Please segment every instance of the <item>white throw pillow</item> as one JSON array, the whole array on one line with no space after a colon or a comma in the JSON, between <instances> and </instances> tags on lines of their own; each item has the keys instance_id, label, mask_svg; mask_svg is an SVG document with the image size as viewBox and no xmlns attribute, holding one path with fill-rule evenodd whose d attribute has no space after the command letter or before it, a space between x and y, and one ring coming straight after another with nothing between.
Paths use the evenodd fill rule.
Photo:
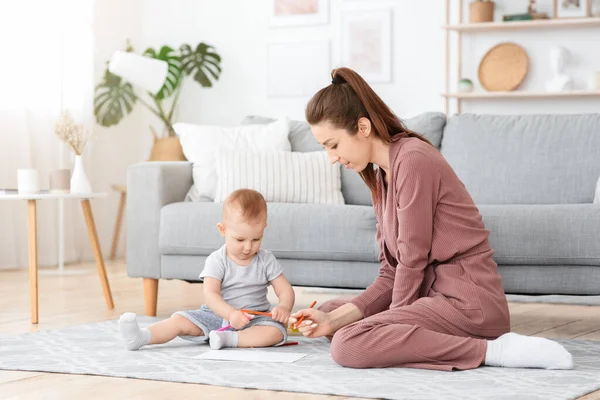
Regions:
<instances>
[{"instance_id":1,"label":"white throw pillow","mask_svg":"<svg viewBox=\"0 0 600 400\"><path fill-rule=\"evenodd\" d=\"M289 119L284 117L269 124L226 127L177 123L172 126L179 137L184 154L189 161L193 163L193 184L186 198L193 201L200 201L213 200L217 181L215 165L216 161L216 154L222 149L236 149L252 151L268 150L275 151L291 151L291 145L288 138L289 130Z\"/></svg>"},{"instance_id":2,"label":"white throw pillow","mask_svg":"<svg viewBox=\"0 0 600 400\"><path fill-rule=\"evenodd\" d=\"M341 175L340 166L330 164L327 153L323 151L309 152L285 152L281 151L259 152L248 152L221 150L218 155L216 164L218 180L214 202L223 202L230 193L241 188L247 188L256 190L262 194L267 202L307 203L330 204L345 204L341 189Z\"/></svg>"},{"instance_id":3,"label":"white throw pillow","mask_svg":"<svg viewBox=\"0 0 600 400\"><path fill-rule=\"evenodd\" d=\"M596 185L595 195L593 201L594 204L600 204L600 178L599 178Z\"/></svg>"}]
</instances>

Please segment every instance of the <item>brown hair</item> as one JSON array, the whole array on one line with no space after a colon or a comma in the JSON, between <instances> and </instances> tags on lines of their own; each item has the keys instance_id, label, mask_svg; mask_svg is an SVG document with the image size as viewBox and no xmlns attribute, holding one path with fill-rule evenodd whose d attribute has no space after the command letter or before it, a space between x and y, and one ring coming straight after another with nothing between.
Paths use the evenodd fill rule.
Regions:
<instances>
[{"instance_id":1,"label":"brown hair","mask_svg":"<svg viewBox=\"0 0 600 400\"><path fill-rule=\"evenodd\" d=\"M315 94L306 106L305 115L307 121L311 126L324 122L328 122L338 129L345 129L350 136L356 135L358 131L358 120L363 117L370 120L375 136L387 144L398 138L405 137L416 137L432 145L425 137L408 129L400 118L396 116L359 74L348 68L338 68L331 71L332 83ZM377 202L377 183L376 174L371 162L367 167L359 173L371 191L374 201Z\"/></svg>"},{"instance_id":2,"label":"brown hair","mask_svg":"<svg viewBox=\"0 0 600 400\"><path fill-rule=\"evenodd\" d=\"M253 222L262 219L266 220L267 214L267 204L262 194L257 191L250 189L238 189L230 194L224 201L223 210L223 219L225 219L227 212L231 210L234 206L241 211L242 217L245 221Z\"/></svg>"}]
</instances>

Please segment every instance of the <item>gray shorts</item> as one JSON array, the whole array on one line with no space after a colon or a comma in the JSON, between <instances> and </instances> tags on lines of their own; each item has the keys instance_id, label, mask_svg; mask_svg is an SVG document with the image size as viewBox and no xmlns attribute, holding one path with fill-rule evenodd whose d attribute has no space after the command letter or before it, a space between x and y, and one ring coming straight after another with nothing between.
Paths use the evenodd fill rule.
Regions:
<instances>
[{"instance_id":1,"label":"gray shorts","mask_svg":"<svg viewBox=\"0 0 600 400\"><path fill-rule=\"evenodd\" d=\"M206 305L202 305L200 309L196 310L182 311L176 312L172 315L179 315L187 319L201 329L206 336L179 336L183 339L199 343L204 343L208 342L208 335L211 331L216 330L228 325L228 321L223 319L212 311ZM283 340L275 346L279 346L287 341L287 329L285 325L266 316L255 316L249 321L251 322L242 329L246 329L253 326L270 326L278 328L283 333Z\"/></svg>"}]
</instances>

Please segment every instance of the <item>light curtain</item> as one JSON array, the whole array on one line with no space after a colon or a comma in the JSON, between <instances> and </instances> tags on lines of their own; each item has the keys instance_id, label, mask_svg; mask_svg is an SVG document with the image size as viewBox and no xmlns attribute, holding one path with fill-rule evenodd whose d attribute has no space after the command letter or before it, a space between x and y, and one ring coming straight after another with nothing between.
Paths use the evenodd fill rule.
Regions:
<instances>
[{"instance_id":1,"label":"light curtain","mask_svg":"<svg viewBox=\"0 0 600 400\"><path fill-rule=\"evenodd\" d=\"M49 171L60 168L72 168L72 153L59 141L52 129L62 110L68 109L78 123L93 127L94 53L93 20L94 0L30 0L8 1L0 0L0 188L17 188L17 168L35 168L39 171L41 188L48 189ZM27 267L27 208L26 201L0 201L0 268ZM54 200L38 201L38 260L40 265L56 265L58 258L58 202ZM65 243L65 262L79 261L88 242L79 202L69 199L64 205ZM91 166L86 165L86 171L91 175Z\"/></svg>"}]
</instances>

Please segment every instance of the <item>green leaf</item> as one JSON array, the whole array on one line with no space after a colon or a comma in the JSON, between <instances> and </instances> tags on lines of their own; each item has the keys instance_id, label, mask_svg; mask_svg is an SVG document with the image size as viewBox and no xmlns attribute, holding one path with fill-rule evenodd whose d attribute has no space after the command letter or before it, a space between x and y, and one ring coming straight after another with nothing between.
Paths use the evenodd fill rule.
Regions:
<instances>
[{"instance_id":1,"label":"green leaf","mask_svg":"<svg viewBox=\"0 0 600 400\"><path fill-rule=\"evenodd\" d=\"M191 46L185 44L180 47L181 55L181 65L184 72L188 75L192 75L194 79L204 87L211 87L213 83L210 78L214 81L218 80L221 73L221 57L215 52L213 47L201 42L197 46L195 50L192 50Z\"/></svg>"},{"instance_id":2,"label":"green leaf","mask_svg":"<svg viewBox=\"0 0 600 400\"><path fill-rule=\"evenodd\" d=\"M137 99L131 84L124 81L118 76L113 74L106 70L103 81L95 87L94 112L98 124L107 127L112 126L117 124L127 115L131 112Z\"/></svg>"},{"instance_id":3,"label":"green leaf","mask_svg":"<svg viewBox=\"0 0 600 400\"><path fill-rule=\"evenodd\" d=\"M156 59L162 60L168 62L168 68L167 77L165 83L155 97L160 100L170 97L177 89L181 83L183 78L183 72L181 66L181 60L179 56L175 51L175 50L168 46L163 46L157 54L153 48L147 48L143 55Z\"/></svg>"}]
</instances>

